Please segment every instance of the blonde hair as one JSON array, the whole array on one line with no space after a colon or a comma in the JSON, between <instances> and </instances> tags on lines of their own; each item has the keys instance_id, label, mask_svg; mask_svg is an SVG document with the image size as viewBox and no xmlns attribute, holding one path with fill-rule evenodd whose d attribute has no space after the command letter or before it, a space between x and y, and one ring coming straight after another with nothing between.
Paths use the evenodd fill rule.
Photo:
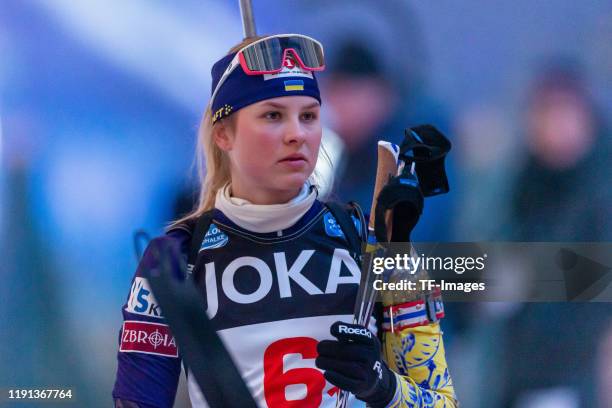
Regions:
<instances>
[{"instance_id":1,"label":"blonde hair","mask_svg":"<svg viewBox=\"0 0 612 408\"><path fill-rule=\"evenodd\" d=\"M225 152L219 148L215 142L214 134L218 126L226 126L232 128L234 124L235 116L231 115L212 124L212 116L211 107L209 102L200 123L197 140L195 164L200 182L200 190L197 205L190 213L171 223L170 228L187 221L198 218L205 212L214 208L215 198L219 189L231 181L231 176L229 158ZM236 52L247 45L267 36L259 36L246 39L229 50L228 55ZM312 185L318 186L320 177L315 170L310 178ZM325 149L321 146L320 151L322 157L331 165L331 161Z\"/></svg>"}]
</instances>

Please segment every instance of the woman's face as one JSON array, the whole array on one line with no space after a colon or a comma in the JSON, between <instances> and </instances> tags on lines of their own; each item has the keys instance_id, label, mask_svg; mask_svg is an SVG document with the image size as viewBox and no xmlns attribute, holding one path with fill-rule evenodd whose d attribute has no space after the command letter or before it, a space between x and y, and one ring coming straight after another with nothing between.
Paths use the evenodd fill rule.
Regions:
<instances>
[{"instance_id":1,"label":"woman's face","mask_svg":"<svg viewBox=\"0 0 612 408\"><path fill-rule=\"evenodd\" d=\"M232 192L234 196L246 199L256 204L270 204L287 202L296 195L315 168L322 134L322 130L319 113L320 107L318 100L308 96L291 96L270 99L258 102L241 109L234 114L233 123L230 127L226 124L215 133L216 144L229 155L231 165Z\"/></svg>"}]
</instances>

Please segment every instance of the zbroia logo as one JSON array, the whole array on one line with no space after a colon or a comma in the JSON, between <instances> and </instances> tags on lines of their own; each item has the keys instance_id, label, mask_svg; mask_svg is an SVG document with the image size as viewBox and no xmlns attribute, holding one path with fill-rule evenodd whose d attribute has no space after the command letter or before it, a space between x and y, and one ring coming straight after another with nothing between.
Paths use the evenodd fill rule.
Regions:
<instances>
[{"instance_id":1,"label":"zbroia logo","mask_svg":"<svg viewBox=\"0 0 612 408\"><path fill-rule=\"evenodd\" d=\"M122 352L136 352L171 357L178 357L178 352L175 340L171 333L167 325L147 322L129 321L125 321L123 325L120 350Z\"/></svg>"}]
</instances>

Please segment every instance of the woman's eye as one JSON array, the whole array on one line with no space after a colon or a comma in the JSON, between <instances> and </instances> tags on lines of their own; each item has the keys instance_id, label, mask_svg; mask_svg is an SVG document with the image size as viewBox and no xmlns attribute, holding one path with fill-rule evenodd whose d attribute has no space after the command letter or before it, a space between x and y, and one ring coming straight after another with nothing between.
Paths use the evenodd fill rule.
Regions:
<instances>
[{"instance_id":1,"label":"woman's eye","mask_svg":"<svg viewBox=\"0 0 612 408\"><path fill-rule=\"evenodd\" d=\"M302 114L302 119L305 121L311 121L316 119L317 117L315 113L313 112L306 112Z\"/></svg>"},{"instance_id":2,"label":"woman's eye","mask_svg":"<svg viewBox=\"0 0 612 408\"><path fill-rule=\"evenodd\" d=\"M281 116L280 112L276 111L270 111L272 112L268 112L264 115L266 119L272 120L276 120L280 118Z\"/></svg>"}]
</instances>

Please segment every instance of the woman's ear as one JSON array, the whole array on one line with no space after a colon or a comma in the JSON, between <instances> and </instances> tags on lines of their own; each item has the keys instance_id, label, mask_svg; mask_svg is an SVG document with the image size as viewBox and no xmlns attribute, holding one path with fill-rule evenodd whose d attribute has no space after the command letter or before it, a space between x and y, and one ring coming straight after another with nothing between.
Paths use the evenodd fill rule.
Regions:
<instances>
[{"instance_id":1,"label":"woman's ear","mask_svg":"<svg viewBox=\"0 0 612 408\"><path fill-rule=\"evenodd\" d=\"M231 130L225 121L222 120L218 125L213 127L213 137L215 142L220 149L226 152L232 150L233 144L233 135L231 134Z\"/></svg>"}]
</instances>

